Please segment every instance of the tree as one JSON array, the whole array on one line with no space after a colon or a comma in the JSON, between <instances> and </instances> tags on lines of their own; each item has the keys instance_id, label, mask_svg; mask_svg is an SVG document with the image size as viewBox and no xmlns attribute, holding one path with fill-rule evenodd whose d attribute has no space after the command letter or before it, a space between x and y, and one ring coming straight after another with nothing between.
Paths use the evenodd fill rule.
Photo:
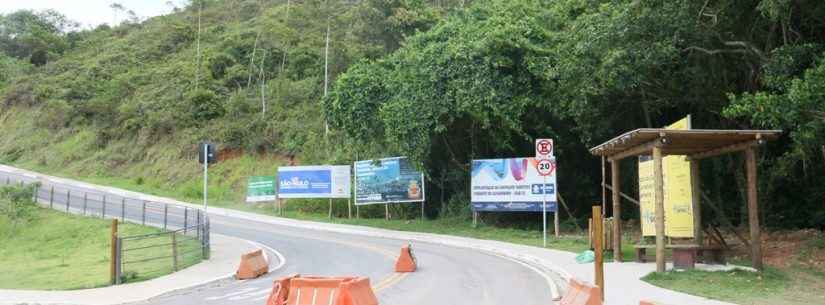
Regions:
<instances>
[{"instance_id":1,"label":"tree","mask_svg":"<svg viewBox=\"0 0 825 305\"><path fill-rule=\"evenodd\" d=\"M61 55L70 47L65 34L76 29L78 24L68 19L63 15L53 10L47 10L36 12L29 10L20 10L7 15L0 15L0 51L10 56L22 59L28 59L32 64L42 65L51 59Z\"/></svg>"}]
</instances>

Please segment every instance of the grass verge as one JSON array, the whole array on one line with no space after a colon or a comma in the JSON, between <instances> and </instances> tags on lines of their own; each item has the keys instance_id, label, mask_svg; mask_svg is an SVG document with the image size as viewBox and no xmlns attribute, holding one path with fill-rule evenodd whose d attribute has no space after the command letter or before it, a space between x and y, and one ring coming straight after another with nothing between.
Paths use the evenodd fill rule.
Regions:
<instances>
[{"instance_id":1,"label":"grass verge","mask_svg":"<svg viewBox=\"0 0 825 305\"><path fill-rule=\"evenodd\" d=\"M44 208L32 207L25 220L14 219L4 214L0 216L0 275L0 289L11 289L64 290L100 287L109 285L110 244L111 221L68 214ZM129 282L145 280L171 273L171 258L146 263L136 267L134 272L126 275ZM161 231L155 228L131 224L121 224L118 229L122 235L132 235L156 233ZM181 264L186 267L200 261L200 257L184 257ZM155 248L140 255L158 256L160 252L169 252L164 249ZM142 275L140 270L160 270L160 272Z\"/></svg>"}]
</instances>

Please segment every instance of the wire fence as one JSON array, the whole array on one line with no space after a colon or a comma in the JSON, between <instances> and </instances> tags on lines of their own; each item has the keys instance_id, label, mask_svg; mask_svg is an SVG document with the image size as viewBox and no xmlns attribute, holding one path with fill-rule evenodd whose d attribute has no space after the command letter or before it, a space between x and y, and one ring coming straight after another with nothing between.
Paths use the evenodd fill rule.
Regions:
<instances>
[{"instance_id":1,"label":"wire fence","mask_svg":"<svg viewBox=\"0 0 825 305\"><path fill-rule=\"evenodd\" d=\"M201 210L179 205L157 202L116 194L98 192L80 187L71 187L44 182L28 176L4 173L0 173L0 183L25 185L37 183L31 198L40 205L68 213L106 219L118 219L119 221L161 228L160 232L132 235L118 234L114 240L114 284L148 279L182 269L209 258L210 248L210 227L208 218Z\"/></svg>"}]
</instances>

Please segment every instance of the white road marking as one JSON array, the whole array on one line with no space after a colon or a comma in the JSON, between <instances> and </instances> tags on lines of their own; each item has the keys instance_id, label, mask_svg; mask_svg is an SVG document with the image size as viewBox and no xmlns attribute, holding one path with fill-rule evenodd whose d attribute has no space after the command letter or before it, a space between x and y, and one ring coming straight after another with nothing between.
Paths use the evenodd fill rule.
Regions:
<instances>
[{"instance_id":1,"label":"white road marking","mask_svg":"<svg viewBox=\"0 0 825 305\"><path fill-rule=\"evenodd\" d=\"M251 287L249 288L245 288L235 292L230 293L220 296L209 297L205 298L205 300L210 301L218 300L229 297L246 293L250 291L256 290L258 288Z\"/></svg>"},{"instance_id":2,"label":"white road marking","mask_svg":"<svg viewBox=\"0 0 825 305\"><path fill-rule=\"evenodd\" d=\"M273 290L270 288L265 288L258 291L248 293L241 295L231 297L226 300L234 301L241 300L265 294L268 298L268 294Z\"/></svg>"}]
</instances>

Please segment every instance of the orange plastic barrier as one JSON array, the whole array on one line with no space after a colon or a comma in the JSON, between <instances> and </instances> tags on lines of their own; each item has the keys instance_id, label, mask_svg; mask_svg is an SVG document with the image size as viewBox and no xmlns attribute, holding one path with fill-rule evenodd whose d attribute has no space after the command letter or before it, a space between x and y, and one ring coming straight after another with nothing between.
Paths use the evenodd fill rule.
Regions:
<instances>
[{"instance_id":1,"label":"orange plastic barrier","mask_svg":"<svg viewBox=\"0 0 825 305\"><path fill-rule=\"evenodd\" d=\"M399 257L395 265L395 272L414 272L417 268L417 262L415 256L413 255L411 245L408 245L401 248L401 252Z\"/></svg>"},{"instance_id":2,"label":"orange plastic barrier","mask_svg":"<svg viewBox=\"0 0 825 305\"><path fill-rule=\"evenodd\" d=\"M236 279L250 279L258 277L268 272L269 265L264 257L261 249L245 254L241 256L241 261L236 273Z\"/></svg>"},{"instance_id":3,"label":"orange plastic barrier","mask_svg":"<svg viewBox=\"0 0 825 305\"><path fill-rule=\"evenodd\" d=\"M301 277L297 275L275 281L272 291L267 301L266 305L378 305L378 301L373 292L368 278L342 277L323 278L321 277Z\"/></svg>"},{"instance_id":4,"label":"orange plastic barrier","mask_svg":"<svg viewBox=\"0 0 825 305\"><path fill-rule=\"evenodd\" d=\"M600 289L597 287L584 282L582 282L574 278L570 278L568 290L561 300L559 305L603 305L603 303Z\"/></svg>"}]
</instances>

